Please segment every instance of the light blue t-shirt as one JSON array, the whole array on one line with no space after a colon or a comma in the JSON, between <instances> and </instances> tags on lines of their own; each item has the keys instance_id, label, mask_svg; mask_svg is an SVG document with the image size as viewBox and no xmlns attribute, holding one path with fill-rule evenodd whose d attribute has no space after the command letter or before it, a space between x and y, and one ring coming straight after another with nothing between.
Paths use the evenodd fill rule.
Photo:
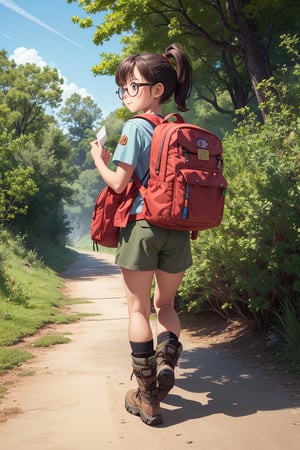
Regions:
<instances>
[{"instance_id":1,"label":"light blue t-shirt","mask_svg":"<svg viewBox=\"0 0 300 450\"><path fill-rule=\"evenodd\" d=\"M128 164L134 166L136 175L141 182L146 186L149 176L148 172L149 168L150 153L153 131L153 125L144 119L139 118L135 118L129 120L124 124L119 142L115 150L112 161L116 166L120 161ZM139 192L133 203L130 213L135 214L142 212L143 200Z\"/></svg>"}]
</instances>

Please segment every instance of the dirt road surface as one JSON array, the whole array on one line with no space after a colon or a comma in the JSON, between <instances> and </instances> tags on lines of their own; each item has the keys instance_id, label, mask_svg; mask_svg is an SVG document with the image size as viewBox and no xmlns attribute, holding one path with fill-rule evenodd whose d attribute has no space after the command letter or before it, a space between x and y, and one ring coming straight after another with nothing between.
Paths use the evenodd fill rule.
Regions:
<instances>
[{"instance_id":1,"label":"dirt road surface","mask_svg":"<svg viewBox=\"0 0 300 450\"><path fill-rule=\"evenodd\" d=\"M82 252L65 274L65 292L73 298L85 298L88 302L72 305L72 311L91 314L79 322L55 327L51 332L66 333L71 339L70 343L36 351L35 357L16 371L12 384L8 386L8 393L0 405L0 450L120 450L136 449L151 450L198 449L215 450L295 450L300 448L300 397L279 386L277 379L266 375L262 369L217 347L197 343L186 333L182 333L183 350L176 373L176 386L162 404L164 423L156 427L145 426L139 418L128 414L124 407L124 397L127 390L135 386L135 380L130 380L131 371L127 338L127 309L118 268L113 263L113 256Z\"/></svg>"}]
</instances>

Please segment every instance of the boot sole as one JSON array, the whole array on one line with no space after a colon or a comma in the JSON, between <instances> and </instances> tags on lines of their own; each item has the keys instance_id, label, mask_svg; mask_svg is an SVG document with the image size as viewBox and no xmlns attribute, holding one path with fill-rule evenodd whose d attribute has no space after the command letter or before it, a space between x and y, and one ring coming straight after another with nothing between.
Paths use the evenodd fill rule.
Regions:
<instances>
[{"instance_id":1,"label":"boot sole","mask_svg":"<svg viewBox=\"0 0 300 450\"><path fill-rule=\"evenodd\" d=\"M146 424L150 426L158 425L162 423L163 419L161 415L154 416L150 416L146 415L140 408L130 405L125 399L125 407L128 412L133 415L140 416L141 420Z\"/></svg>"},{"instance_id":2,"label":"boot sole","mask_svg":"<svg viewBox=\"0 0 300 450\"><path fill-rule=\"evenodd\" d=\"M158 385L158 397L159 401L161 401L166 397L170 390L174 387L175 381L174 371L171 369L165 368L167 369L163 369L158 373L157 377Z\"/></svg>"}]
</instances>

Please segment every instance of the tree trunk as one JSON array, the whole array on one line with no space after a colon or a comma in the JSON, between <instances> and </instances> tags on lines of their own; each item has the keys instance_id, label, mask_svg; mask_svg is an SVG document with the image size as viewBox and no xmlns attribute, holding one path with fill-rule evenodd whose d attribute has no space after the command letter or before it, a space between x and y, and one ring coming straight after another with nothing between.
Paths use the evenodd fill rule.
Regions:
<instances>
[{"instance_id":1,"label":"tree trunk","mask_svg":"<svg viewBox=\"0 0 300 450\"><path fill-rule=\"evenodd\" d=\"M250 2L247 0L227 0L227 12L237 26L237 34L239 38L240 44L251 80L252 86L259 104L261 104L264 100L262 92L256 86L263 80L270 78L272 74L270 66L269 57L268 53L265 47L256 24L253 20L249 19L245 16L244 7ZM265 121L265 113L262 108L262 116Z\"/></svg>"}]
</instances>

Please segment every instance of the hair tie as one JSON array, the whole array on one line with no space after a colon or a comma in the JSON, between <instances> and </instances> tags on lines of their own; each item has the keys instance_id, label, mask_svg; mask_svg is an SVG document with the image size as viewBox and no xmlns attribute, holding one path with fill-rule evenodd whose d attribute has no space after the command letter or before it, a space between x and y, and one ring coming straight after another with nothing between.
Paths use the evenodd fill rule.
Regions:
<instances>
[{"instance_id":1,"label":"hair tie","mask_svg":"<svg viewBox=\"0 0 300 450\"><path fill-rule=\"evenodd\" d=\"M164 53L161 55L166 59L167 59L168 62L173 66L172 62L168 56Z\"/></svg>"}]
</instances>

